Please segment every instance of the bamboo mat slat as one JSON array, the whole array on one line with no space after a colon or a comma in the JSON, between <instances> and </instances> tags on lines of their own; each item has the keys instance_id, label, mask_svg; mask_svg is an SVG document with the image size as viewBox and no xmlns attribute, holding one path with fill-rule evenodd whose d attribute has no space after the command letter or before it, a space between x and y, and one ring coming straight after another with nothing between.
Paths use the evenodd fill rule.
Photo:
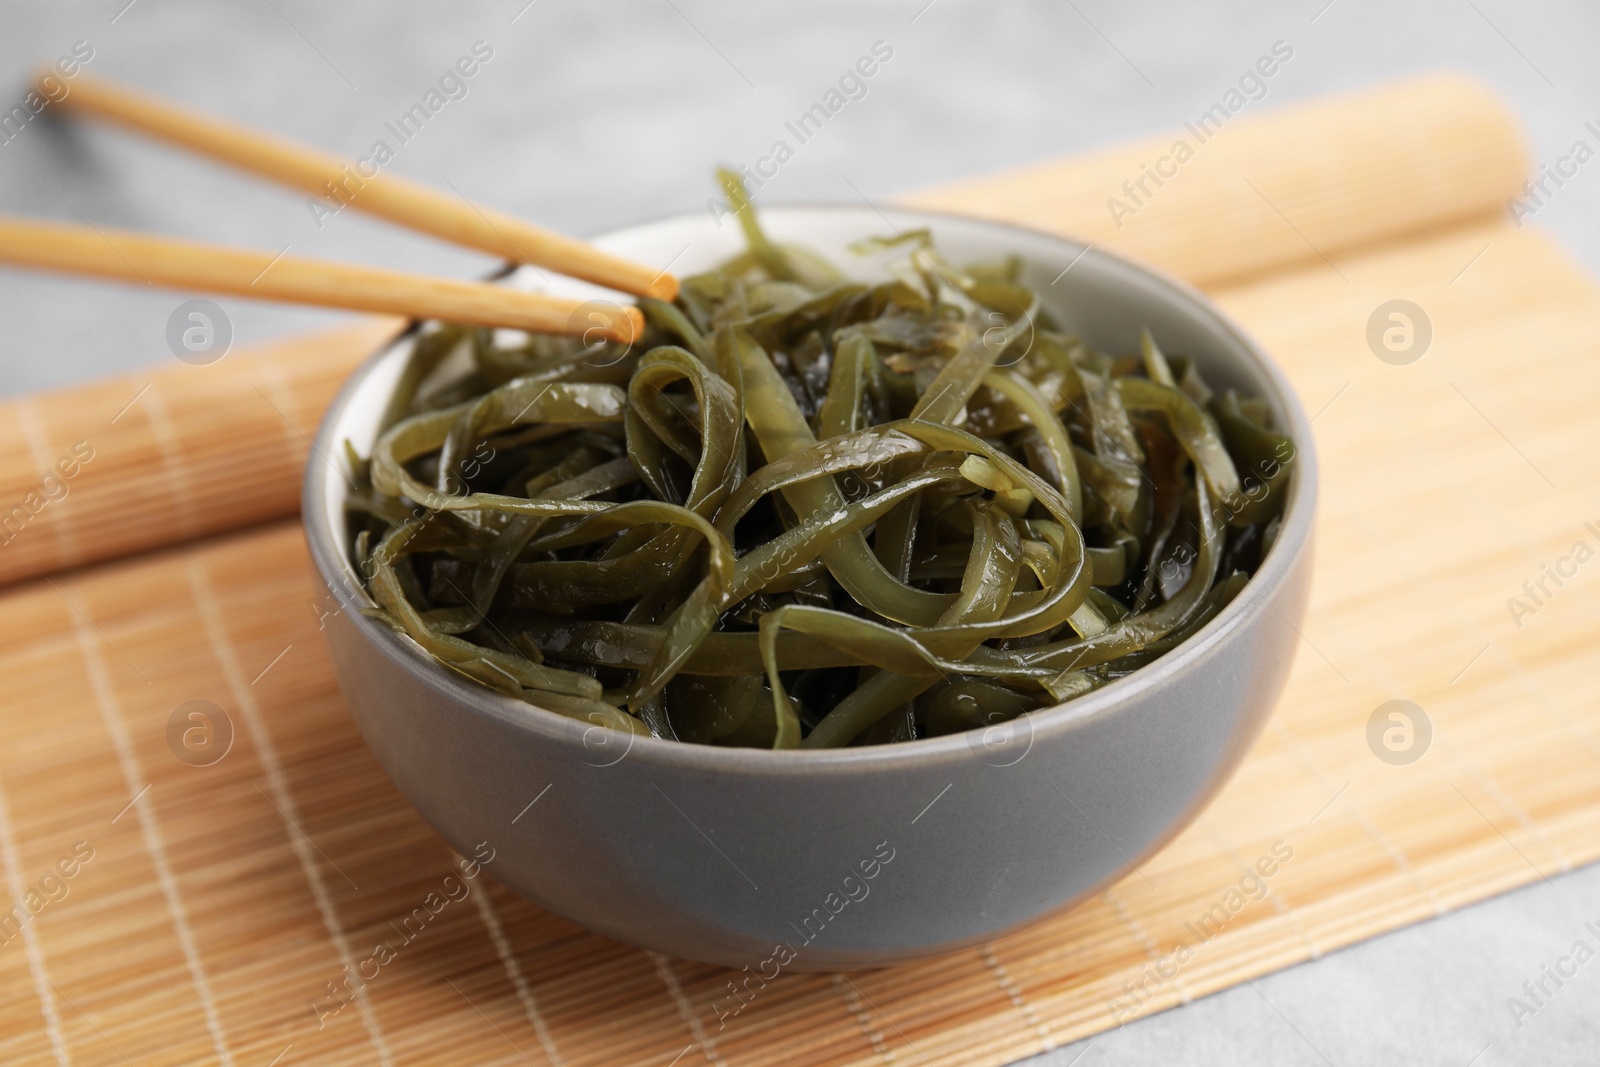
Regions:
<instances>
[{"instance_id":1,"label":"bamboo mat slat","mask_svg":"<svg viewBox=\"0 0 1600 1067\"><path fill-rule=\"evenodd\" d=\"M1528 161L1520 129L1504 104L1480 85L1461 76L1433 75L1278 110L1241 100L1238 112L1196 116L1168 135L1083 156L1033 165L921 192L905 199L912 206L970 214L1073 235L1091 244L1114 248L1210 289L1289 265L1306 265L1374 243L1384 243L1505 209L1527 175Z\"/></svg>"},{"instance_id":2,"label":"bamboo mat slat","mask_svg":"<svg viewBox=\"0 0 1600 1067\"><path fill-rule=\"evenodd\" d=\"M80 841L94 856L0 952L0 1063L417 1064L1003 1064L1600 858L1600 713L1591 700L1596 574L1585 565L1517 627L1505 601L1580 540L1600 549L1600 469L1590 413L1600 390L1600 289L1545 237L1492 220L1488 186L1423 226L1395 225L1395 240L1365 240L1289 266L1213 292L1281 361L1311 413L1324 470L1314 594L1287 694L1251 756L1203 817L1133 875L1083 905L971 951L877 972L780 978L723 1030L711 1004L726 994L727 971L655 956L591 935L516 898L484 876L467 899L447 905L346 1008L317 1020L344 961L362 959L438 886L455 858L394 790L363 745L340 701L318 628L325 607L293 520L256 513L166 536L199 540L71 572L64 560L101 558L160 543L151 533L96 543L95 501L84 480L76 557L46 547L0 596L0 669L11 684L0 732L0 900L21 900ZM1365 345L1367 316L1394 297L1416 301L1433 321L1433 348L1409 367L1380 363ZM224 708L237 735L225 759L202 769L177 761L164 740L169 715L189 699ZM1417 702L1436 729L1428 754L1408 767L1384 764L1366 746L1367 717L1395 697ZM349 336L314 359L274 355L284 378L328 390L359 346ZM125 401L72 410L59 398L46 418L53 447ZM279 418L276 457L254 457L289 501L297 452ZM1261 899L1229 895L1274 846L1283 855ZM120 479L169 477L172 455L149 443ZM239 379L215 398L243 418L258 375L241 357ZM54 528L42 526L0 550L3 559ZM198 436L181 453L192 464L211 455ZM1432 83L1382 98L1393 111ZM1192 951L1175 970L1163 962L1180 942ZM200 490L234 493L220 471ZM169 412L191 402L175 384ZM1456 83L1455 108L1476 96Z\"/></svg>"},{"instance_id":3,"label":"bamboo mat slat","mask_svg":"<svg viewBox=\"0 0 1600 1067\"><path fill-rule=\"evenodd\" d=\"M0 583L108 559L292 514L297 508L301 473L321 414L349 372L403 325L398 320L372 316L340 328L263 345L200 367L171 360L165 365L72 388L0 402Z\"/></svg>"}]
</instances>

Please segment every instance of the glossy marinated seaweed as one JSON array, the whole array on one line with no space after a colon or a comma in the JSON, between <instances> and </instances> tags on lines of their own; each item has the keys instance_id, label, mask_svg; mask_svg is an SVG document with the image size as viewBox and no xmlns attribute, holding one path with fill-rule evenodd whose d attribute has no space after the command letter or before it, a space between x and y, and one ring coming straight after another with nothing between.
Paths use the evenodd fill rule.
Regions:
<instances>
[{"instance_id":1,"label":"glossy marinated seaweed","mask_svg":"<svg viewBox=\"0 0 1600 1067\"><path fill-rule=\"evenodd\" d=\"M1260 399L1211 391L1191 359L1165 356L1147 331L1137 352L1115 357L1093 350L1045 311L1015 258L958 267L941 258L926 231L864 241L857 251L892 260L889 282L855 282L815 255L767 238L736 177L721 176L748 249L714 271L684 279L677 302L640 301L648 332L634 346L434 324L419 336L369 461L352 455L351 548L382 620L451 670L532 705L597 725L697 743L785 748L881 743L969 730L1080 696L1151 661L1198 629L1236 595L1273 543L1295 453Z\"/></svg>"}]
</instances>

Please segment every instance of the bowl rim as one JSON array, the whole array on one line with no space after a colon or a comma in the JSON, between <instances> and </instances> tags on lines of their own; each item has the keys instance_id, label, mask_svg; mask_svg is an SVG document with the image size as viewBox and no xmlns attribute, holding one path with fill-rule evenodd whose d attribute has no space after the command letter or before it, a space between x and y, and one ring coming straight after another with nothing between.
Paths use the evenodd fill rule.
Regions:
<instances>
[{"instance_id":1,"label":"bowl rim","mask_svg":"<svg viewBox=\"0 0 1600 1067\"><path fill-rule=\"evenodd\" d=\"M857 773L875 768L972 760L978 729L932 738L859 747L787 750L728 747L632 735L581 722L479 686L430 660L412 640L351 609L372 604L344 548L337 544L326 499L331 457L343 455L333 432L368 376L397 346L411 343L423 323L413 319L408 327L362 362L345 380L323 414L307 462L302 491L302 523L315 570L325 589L356 588L361 604L332 593L360 637L413 680L468 711L492 717L537 738L573 750L574 755L606 753L610 738L628 738L622 757L590 764L607 767L627 757L665 768L742 775ZM1277 540L1239 595L1196 633L1156 660L1082 697L1026 713L1029 745L1115 714L1130 714L1140 693L1181 682L1191 665L1211 654L1247 622L1270 609L1310 545L1320 473L1310 423L1287 376L1258 342L1198 289L1160 269L1090 243L1013 223L953 212L822 202L797 202L763 207L764 217L827 212L862 213L897 226L896 217L910 224L936 226L942 219L1056 243L1076 259L1093 255L1146 279L1174 303L1210 323L1231 346L1232 354L1266 383L1296 448L1295 471ZM593 240L604 243L694 218L697 213L680 212L601 234ZM505 267L489 274L489 280L501 280L514 272Z\"/></svg>"}]
</instances>

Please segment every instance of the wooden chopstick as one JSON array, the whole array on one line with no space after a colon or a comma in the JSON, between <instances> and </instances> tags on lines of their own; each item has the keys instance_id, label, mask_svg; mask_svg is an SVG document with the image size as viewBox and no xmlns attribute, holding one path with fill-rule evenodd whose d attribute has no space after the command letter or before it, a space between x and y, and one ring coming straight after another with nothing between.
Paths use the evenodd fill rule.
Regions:
<instances>
[{"instance_id":1,"label":"wooden chopstick","mask_svg":"<svg viewBox=\"0 0 1600 1067\"><path fill-rule=\"evenodd\" d=\"M503 286L459 281L365 266L200 243L128 231L0 216L0 262L44 269L271 300L310 304L494 327L511 327L535 332L597 335L630 344L643 333L644 318L636 307L526 293Z\"/></svg>"},{"instance_id":2,"label":"wooden chopstick","mask_svg":"<svg viewBox=\"0 0 1600 1067\"><path fill-rule=\"evenodd\" d=\"M53 106L114 122L321 198L334 197L343 204L442 239L520 263L532 264L632 294L673 300L679 284L671 274L606 253L582 241L561 235L508 215L376 169L370 175L338 156L234 123L227 122L82 72L71 82L71 92Z\"/></svg>"}]
</instances>

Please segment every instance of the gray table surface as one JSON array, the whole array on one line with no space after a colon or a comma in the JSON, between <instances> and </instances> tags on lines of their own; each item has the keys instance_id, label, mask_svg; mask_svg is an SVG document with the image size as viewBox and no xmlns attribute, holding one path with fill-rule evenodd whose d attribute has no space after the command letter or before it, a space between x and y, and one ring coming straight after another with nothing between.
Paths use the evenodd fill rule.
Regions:
<instances>
[{"instance_id":1,"label":"gray table surface","mask_svg":"<svg viewBox=\"0 0 1600 1067\"><path fill-rule=\"evenodd\" d=\"M1585 2L1489 0L1242 0L1232 3L1090 0L980 4L967 0L715 4L705 0L496 0L478 5L315 0L11 2L0 8L0 101L20 102L27 71L87 41L92 69L345 154L360 154L478 40L494 50L473 78L396 156L391 169L581 235L705 205L713 162L752 162L875 41L894 49L867 87L761 191L766 202L868 198L1172 128L1211 102L1277 39L1293 45L1294 57L1270 83L1270 104L1441 66L1475 72L1512 100L1530 132L1536 159L1555 160L1600 116L1600 8ZM1506 1001L1600 919L1600 867L1588 867L1365 943L1039 1057L1038 1066L1176 1061L1200 1064L1555 1064L1594 1062L1600 1045L1600 967L1586 967L1534 1016L1515 1024ZM487 260L346 212L318 226L301 198L122 134L33 123L0 147L0 212L94 222L466 277L486 269ZM0 396L50 387L167 360L166 320L185 295L0 271ZM1600 165L1580 171L1537 215L1591 269L1600 262ZM224 299L240 343L337 321L339 314Z\"/></svg>"}]
</instances>

